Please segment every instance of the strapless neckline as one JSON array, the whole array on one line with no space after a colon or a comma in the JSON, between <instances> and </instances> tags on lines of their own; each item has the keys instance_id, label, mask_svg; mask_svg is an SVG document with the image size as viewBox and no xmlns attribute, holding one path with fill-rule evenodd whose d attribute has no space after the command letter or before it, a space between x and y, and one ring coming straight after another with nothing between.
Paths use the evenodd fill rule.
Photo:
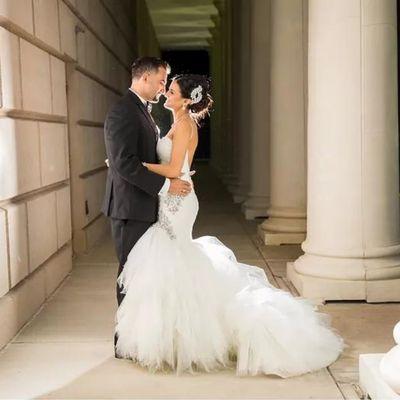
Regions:
<instances>
[{"instance_id":1,"label":"strapless neckline","mask_svg":"<svg viewBox=\"0 0 400 400\"><path fill-rule=\"evenodd\" d=\"M173 139L171 138L167 135L164 136L158 140L157 147L157 154L160 161L163 164L169 163L171 159L171 155L173 146ZM189 163L189 152L187 148L185 155L184 161L181 172L185 174L188 174L190 170Z\"/></svg>"}]
</instances>

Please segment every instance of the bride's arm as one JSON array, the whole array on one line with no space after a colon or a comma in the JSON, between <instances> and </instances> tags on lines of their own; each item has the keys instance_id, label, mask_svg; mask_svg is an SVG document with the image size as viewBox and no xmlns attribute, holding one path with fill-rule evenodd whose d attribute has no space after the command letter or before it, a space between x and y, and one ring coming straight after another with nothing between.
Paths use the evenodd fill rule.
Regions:
<instances>
[{"instance_id":1,"label":"bride's arm","mask_svg":"<svg viewBox=\"0 0 400 400\"><path fill-rule=\"evenodd\" d=\"M185 155L188 148L190 136L190 126L188 122L183 122L175 128L173 137L172 142L172 150L170 162L169 164L157 164L143 163L143 165L153 172L160 175L164 176L168 178L178 178L180 177Z\"/></svg>"}]
</instances>

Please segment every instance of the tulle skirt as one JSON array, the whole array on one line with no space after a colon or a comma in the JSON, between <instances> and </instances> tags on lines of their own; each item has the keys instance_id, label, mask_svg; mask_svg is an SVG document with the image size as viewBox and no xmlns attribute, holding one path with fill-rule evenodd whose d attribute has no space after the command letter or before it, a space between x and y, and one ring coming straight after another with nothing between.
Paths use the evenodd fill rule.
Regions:
<instances>
[{"instance_id":1,"label":"tulle skirt","mask_svg":"<svg viewBox=\"0 0 400 400\"><path fill-rule=\"evenodd\" d=\"M174 371L178 374L183 372L210 371L235 367L237 375L273 374L285 378L310 372L327 366L336 360L344 347L344 341L331 326L329 316L319 312L309 300L292 295L271 285L262 268L238 262L232 251L215 237L205 236L192 240L172 240L158 225L153 225L140 239L132 249L118 281L125 296L116 313L117 352L123 357L131 359L152 371Z\"/></svg>"}]
</instances>

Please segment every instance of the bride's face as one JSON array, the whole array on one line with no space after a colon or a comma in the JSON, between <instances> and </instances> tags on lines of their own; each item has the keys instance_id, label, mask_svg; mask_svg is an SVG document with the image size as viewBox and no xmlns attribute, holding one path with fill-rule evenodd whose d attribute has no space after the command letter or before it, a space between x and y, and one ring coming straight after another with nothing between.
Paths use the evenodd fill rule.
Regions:
<instances>
[{"instance_id":1,"label":"bride's face","mask_svg":"<svg viewBox=\"0 0 400 400\"><path fill-rule=\"evenodd\" d=\"M164 104L164 107L171 110L176 110L180 109L185 105L186 107L189 103L189 100L182 97L179 85L177 83L174 79L170 85L168 90L165 94L166 99L167 99Z\"/></svg>"}]
</instances>

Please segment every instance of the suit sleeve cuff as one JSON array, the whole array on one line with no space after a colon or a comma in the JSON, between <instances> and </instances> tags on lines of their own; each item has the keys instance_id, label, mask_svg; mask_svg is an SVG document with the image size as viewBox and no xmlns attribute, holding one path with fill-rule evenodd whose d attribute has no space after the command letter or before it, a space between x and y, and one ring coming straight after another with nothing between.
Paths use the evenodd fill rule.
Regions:
<instances>
[{"instance_id":1,"label":"suit sleeve cuff","mask_svg":"<svg viewBox=\"0 0 400 400\"><path fill-rule=\"evenodd\" d=\"M170 185L170 179L168 178L166 178L164 183L158 194L160 195L164 195L168 192Z\"/></svg>"}]
</instances>

